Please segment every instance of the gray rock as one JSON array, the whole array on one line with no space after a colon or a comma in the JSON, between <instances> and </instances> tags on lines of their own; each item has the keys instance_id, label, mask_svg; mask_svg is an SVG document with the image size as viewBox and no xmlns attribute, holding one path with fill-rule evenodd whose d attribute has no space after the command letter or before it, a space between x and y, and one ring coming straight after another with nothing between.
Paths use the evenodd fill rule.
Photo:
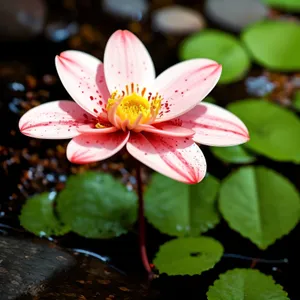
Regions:
<instances>
[{"instance_id":1,"label":"gray rock","mask_svg":"<svg viewBox=\"0 0 300 300\"><path fill-rule=\"evenodd\" d=\"M63 21L55 21L48 24L47 25L45 31L45 36L50 40L54 42L61 42L66 40L79 32L79 25L75 22L68 23Z\"/></svg>"},{"instance_id":2,"label":"gray rock","mask_svg":"<svg viewBox=\"0 0 300 300\"><path fill-rule=\"evenodd\" d=\"M36 36L41 33L44 27L47 10L46 6L43 0L10 0L3 3L0 7L0 39L5 40L26 40Z\"/></svg>"},{"instance_id":3,"label":"gray rock","mask_svg":"<svg viewBox=\"0 0 300 300\"><path fill-rule=\"evenodd\" d=\"M267 16L268 12L268 8L264 5L258 0L207 0L205 4L204 10L206 15L213 21L218 24L227 28L235 31L239 31L248 25L255 22L263 19Z\"/></svg>"},{"instance_id":4,"label":"gray rock","mask_svg":"<svg viewBox=\"0 0 300 300\"><path fill-rule=\"evenodd\" d=\"M140 21L148 11L149 10L149 6L148 1L144 0L102 0L102 5L103 11L104 11L114 16L132 20Z\"/></svg>"},{"instance_id":5,"label":"gray rock","mask_svg":"<svg viewBox=\"0 0 300 300\"><path fill-rule=\"evenodd\" d=\"M155 10L152 16L152 25L154 30L159 31L166 34L177 35L183 35L199 31L205 27L205 21L200 13L192 9L183 6L177 5L173 5L165 7Z\"/></svg>"}]
</instances>

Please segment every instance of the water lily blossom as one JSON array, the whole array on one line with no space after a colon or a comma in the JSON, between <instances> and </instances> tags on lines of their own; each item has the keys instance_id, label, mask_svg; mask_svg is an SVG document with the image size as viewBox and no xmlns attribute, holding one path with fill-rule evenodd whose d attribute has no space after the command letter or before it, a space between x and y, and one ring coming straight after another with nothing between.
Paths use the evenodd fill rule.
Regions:
<instances>
[{"instance_id":1,"label":"water lily blossom","mask_svg":"<svg viewBox=\"0 0 300 300\"><path fill-rule=\"evenodd\" d=\"M151 57L142 42L131 32L118 30L109 38L105 51L103 63L91 55L78 51L65 51L55 58L56 68L63 85L75 101L60 100L46 103L33 108L23 115L19 122L19 127L22 133L31 137L49 139L72 139L67 146L67 158L72 162L81 164L104 160L112 156L125 146L132 156L154 170L181 182L190 183L199 183L206 174L206 161L197 143L205 145L222 146L238 145L249 140L247 128L239 118L222 108L212 104L199 102L215 87L221 73L221 66L214 61L207 59L195 59L182 62L171 67L155 78L155 71Z\"/></svg>"}]
</instances>

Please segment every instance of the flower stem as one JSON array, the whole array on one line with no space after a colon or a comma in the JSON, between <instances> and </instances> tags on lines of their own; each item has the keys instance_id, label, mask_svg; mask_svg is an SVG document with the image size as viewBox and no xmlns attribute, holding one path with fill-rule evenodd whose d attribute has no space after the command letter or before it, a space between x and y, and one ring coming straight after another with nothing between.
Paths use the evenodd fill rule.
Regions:
<instances>
[{"instance_id":1,"label":"flower stem","mask_svg":"<svg viewBox=\"0 0 300 300\"><path fill-rule=\"evenodd\" d=\"M139 245L142 262L146 271L147 271L149 280L153 279L153 274L148 258L146 248L145 224L144 211L143 185L141 175L141 166L139 162L137 162L136 173L137 186L138 200L139 207L138 211L139 223Z\"/></svg>"}]
</instances>

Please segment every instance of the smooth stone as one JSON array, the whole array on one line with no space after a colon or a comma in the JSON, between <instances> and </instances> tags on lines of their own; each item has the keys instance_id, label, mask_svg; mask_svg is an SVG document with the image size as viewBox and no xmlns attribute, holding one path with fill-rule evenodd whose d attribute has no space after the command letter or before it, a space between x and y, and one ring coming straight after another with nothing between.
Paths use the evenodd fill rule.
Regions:
<instances>
[{"instance_id":1,"label":"smooth stone","mask_svg":"<svg viewBox=\"0 0 300 300\"><path fill-rule=\"evenodd\" d=\"M73 36L79 32L79 25L75 22L67 23L63 21L58 21L47 24L45 31L45 36L50 40L54 42L61 42L66 40L72 36Z\"/></svg>"},{"instance_id":2,"label":"smooth stone","mask_svg":"<svg viewBox=\"0 0 300 300\"><path fill-rule=\"evenodd\" d=\"M102 7L104 11L114 16L137 21L140 21L148 11L149 9L149 4L147 0L102 0Z\"/></svg>"},{"instance_id":3,"label":"smooth stone","mask_svg":"<svg viewBox=\"0 0 300 300\"><path fill-rule=\"evenodd\" d=\"M183 35L199 31L205 27L205 21L200 13L192 9L183 6L177 5L173 5L171 6L163 7L153 12L152 19L152 25L154 30L159 31L166 34L177 35Z\"/></svg>"},{"instance_id":4,"label":"smooth stone","mask_svg":"<svg viewBox=\"0 0 300 300\"><path fill-rule=\"evenodd\" d=\"M273 92L273 91L276 87L274 83L269 80L266 76L260 76L258 77L248 77L245 82L247 92L251 95L259 97L263 97Z\"/></svg>"},{"instance_id":5,"label":"smooth stone","mask_svg":"<svg viewBox=\"0 0 300 300\"><path fill-rule=\"evenodd\" d=\"M0 39L5 40L26 40L36 36L41 33L44 27L47 12L47 8L43 0L10 0L3 3L0 7Z\"/></svg>"},{"instance_id":6,"label":"smooth stone","mask_svg":"<svg viewBox=\"0 0 300 300\"><path fill-rule=\"evenodd\" d=\"M239 31L249 25L265 18L268 14L268 8L264 5L258 0L210 0L206 1L204 10L206 15L213 21L218 24L234 31Z\"/></svg>"}]
</instances>

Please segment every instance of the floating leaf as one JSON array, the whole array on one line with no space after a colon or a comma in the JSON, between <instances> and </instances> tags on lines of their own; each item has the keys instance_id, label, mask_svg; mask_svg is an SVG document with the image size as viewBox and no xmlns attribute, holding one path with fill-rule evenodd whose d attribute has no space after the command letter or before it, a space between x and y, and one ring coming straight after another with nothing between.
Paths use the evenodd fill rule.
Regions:
<instances>
[{"instance_id":1,"label":"floating leaf","mask_svg":"<svg viewBox=\"0 0 300 300\"><path fill-rule=\"evenodd\" d=\"M292 104L293 102L293 107L298 111L300 111L300 91L296 91L295 94L294 98Z\"/></svg>"},{"instance_id":2,"label":"floating leaf","mask_svg":"<svg viewBox=\"0 0 300 300\"><path fill-rule=\"evenodd\" d=\"M181 45L179 55L181 60L186 60L196 58L208 58L216 61L222 65L222 74L219 83L230 83L242 79L250 67L250 60L247 53L238 40L232 35L221 31L210 29L206 29L185 39Z\"/></svg>"},{"instance_id":3,"label":"floating leaf","mask_svg":"<svg viewBox=\"0 0 300 300\"><path fill-rule=\"evenodd\" d=\"M287 234L295 227L298 222L300 213L300 200L298 192L295 188L286 178L272 170L264 167L243 167L236 172L230 175L222 182L220 191L219 204L220 210L223 216L231 228L237 231L243 236L248 238L260 248L265 249L272 244L278 239Z\"/></svg>"},{"instance_id":4,"label":"floating leaf","mask_svg":"<svg viewBox=\"0 0 300 300\"><path fill-rule=\"evenodd\" d=\"M61 218L66 224L69 224L73 231L83 236L91 238L110 238L118 236L127 232L128 228L136 221L137 215L137 198L135 193L126 189L121 183L108 174L104 174L99 172L87 172L82 174L71 176L67 182L66 187L58 196L57 202L58 204L57 208Z\"/></svg>"},{"instance_id":5,"label":"floating leaf","mask_svg":"<svg viewBox=\"0 0 300 300\"><path fill-rule=\"evenodd\" d=\"M300 12L300 1L298 0L263 0L264 3L276 8L292 12Z\"/></svg>"},{"instance_id":6,"label":"floating leaf","mask_svg":"<svg viewBox=\"0 0 300 300\"><path fill-rule=\"evenodd\" d=\"M248 269L233 269L235 270L230 270L223 274L221 274L219 279L215 281L213 285L209 287L207 294L207 299L210 300L280 300L289 300L286 293L283 289L281 285L275 283L272 277L259 272L258 270Z\"/></svg>"},{"instance_id":7,"label":"floating leaf","mask_svg":"<svg viewBox=\"0 0 300 300\"><path fill-rule=\"evenodd\" d=\"M19 217L21 225L27 230L39 236L43 236L62 235L68 232L70 229L69 227L62 224L56 217L54 211L54 205L55 193L44 193L31 197L33 198L28 199L24 206L22 208L21 214Z\"/></svg>"},{"instance_id":8,"label":"floating leaf","mask_svg":"<svg viewBox=\"0 0 300 300\"><path fill-rule=\"evenodd\" d=\"M161 273L166 273L169 275L196 275L201 273L214 267L214 266L221 258L223 254L223 246L218 241L208 237L196 237L198 238L189 237L187 238L180 238L172 240L162 245L153 262L155 266L159 271Z\"/></svg>"},{"instance_id":9,"label":"floating leaf","mask_svg":"<svg viewBox=\"0 0 300 300\"><path fill-rule=\"evenodd\" d=\"M219 159L227 163L246 164L254 162L256 159L254 156L250 154L245 150L243 146L239 145L238 146L224 147L210 147L211 150L214 155Z\"/></svg>"},{"instance_id":10,"label":"floating leaf","mask_svg":"<svg viewBox=\"0 0 300 300\"><path fill-rule=\"evenodd\" d=\"M210 175L206 177L203 181L195 185L189 185L175 181L160 174L155 173L149 186L145 194L145 214L149 221L158 229L162 232L174 236L197 236L202 232L214 227L220 220L216 207L216 197L219 190L220 183L217 179Z\"/></svg>"},{"instance_id":11,"label":"floating leaf","mask_svg":"<svg viewBox=\"0 0 300 300\"><path fill-rule=\"evenodd\" d=\"M245 144L245 146L252 150L264 155L274 160L300 162L300 156L299 152L300 146L300 121L296 115L287 109L281 107L273 103L261 100L252 100L251 99L229 104L228 109L242 119L242 120L246 125L250 134L250 141Z\"/></svg>"},{"instance_id":12,"label":"floating leaf","mask_svg":"<svg viewBox=\"0 0 300 300\"><path fill-rule=\"evenodd\" d=\"M257 23L247 28L242 35L242 39L257 62L267 68L282 71L300 71L300 61L299 57L300 49L300 26L297 22L283 21L276 20L272 21L268 20ZM277 37L285 37L281 39Z\"/></svg>"},{"instance_id":13,"label":"floating leaf","mask_svg":"<svg viewBox=\"0 0 300 300\"><path fill-rule=\"evenodd\" d=\"M216 102L216 101L213 97L209 96L204 99L202 100L208 103L211 103L215 104Z\"/></svg>"}]
</instances>

